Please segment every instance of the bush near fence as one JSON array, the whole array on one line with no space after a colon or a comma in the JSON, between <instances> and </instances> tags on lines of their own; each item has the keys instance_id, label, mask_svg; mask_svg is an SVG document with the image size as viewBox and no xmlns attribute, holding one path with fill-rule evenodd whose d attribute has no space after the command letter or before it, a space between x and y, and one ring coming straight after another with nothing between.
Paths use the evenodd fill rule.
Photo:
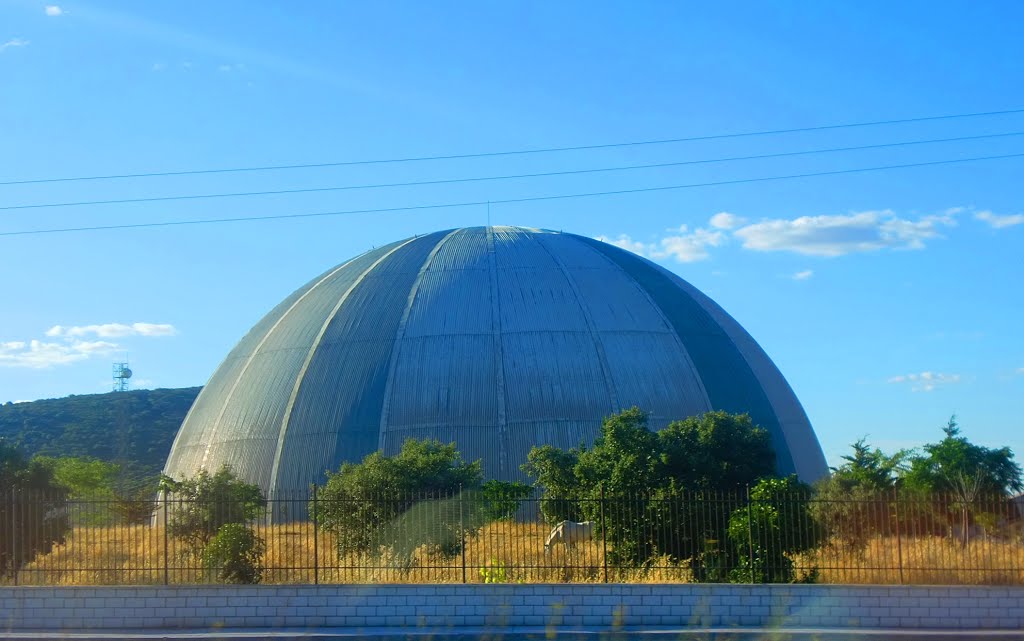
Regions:
<instances>
[{"instance_id":1,"label":"bush near fence","mask_svg":"<svg viewBox=\"0 0 1024 641\"><path fill-rule=\"evenodd\" d=\"M317 509L310 494L274 498L246 523L261 543L241 554L252 566L232 565L233 560L202 551L164 526L178 510L195 510L196 506L171 496L149 504L156 507L149 524L121 522L112 506L97 501L64 501L62 509L71 524L64 541L3 580L7 584L62 585L111 584L190 584L242 579L267 583L377 583L690 582L701 579L758 582L786 579L835 583L869 583L1024 584L1024 537L1018 512L1004 497L974 501L967 507L944 496L888 495L822 502L804 493L758 496L742 491L730 493L685 493L588 498L583 513L594 515L595 538L567 549L556 545L548 555L543 546L552 526L541 519L541 499L516 496L495 504L496 497L472 491L442 496L389 497L417 504L396 520L372 528L373 551L339 553L338 537L328 529L314 527L310 520L271 524L271 515L306 514ZM640 562L625 562L601 523L630 522L630 535L641 539L652 553ZM694 575L696 555L720 549L726 541L703 538L711 532L723 532L739 542L734 555L722 555L715 575ZM855 515L863 527L854 546L844 538L844 531L817 517L830 514ZM772 510L787 527L765 527ZM112 515L106 524L94 523L100 512ZM437 545L437 541L449 541L454 531L457 544ZM237 507L224 504L213 508L233 512ZM964 509L969 516L967 529L962 527ZM509 501L519 504L512 519Z\"/></svg>"}]
</instances>

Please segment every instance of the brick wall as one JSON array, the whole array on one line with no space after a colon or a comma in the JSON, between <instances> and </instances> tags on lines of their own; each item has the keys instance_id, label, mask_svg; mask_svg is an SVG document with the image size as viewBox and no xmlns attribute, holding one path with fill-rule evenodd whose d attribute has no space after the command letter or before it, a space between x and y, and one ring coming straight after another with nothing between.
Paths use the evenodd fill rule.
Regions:
<instances>
[{"instance_id":1,"label":"brick wall","mask_svg":"<svg viewBox=\"0 0 1024 641\"><path fill-rule=\"evenodd\" d=\"M775 585L769 586L725 585L349 585L333 586L0 587L0 630L157 628L366 627L392 626L441 628L464 626L547 626L586 627L641 626L762 627L963 628L1024 629L1024 587Z\"/></svg>"}]
</instances>

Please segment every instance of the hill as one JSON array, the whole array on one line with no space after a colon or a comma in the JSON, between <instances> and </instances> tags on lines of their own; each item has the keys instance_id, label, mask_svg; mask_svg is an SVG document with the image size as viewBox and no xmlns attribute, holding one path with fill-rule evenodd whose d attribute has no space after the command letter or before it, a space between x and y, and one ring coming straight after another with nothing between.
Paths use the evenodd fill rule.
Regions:
<instances>
[{"instance_id":1,"label":"hill","mask_svg":"<svg viewBox=\"0 0 1024 641\"><path fill-rule=\"evenodd\" d=\"M124 467L125 480L136 481L154 479L161 471L177 430L201 388L191 388L144 390L90 395L80 395L0 406L0 437L20 447L27 456L42 454L53 456L86 456L119 463Z\"/></svg>"}]
</instances>

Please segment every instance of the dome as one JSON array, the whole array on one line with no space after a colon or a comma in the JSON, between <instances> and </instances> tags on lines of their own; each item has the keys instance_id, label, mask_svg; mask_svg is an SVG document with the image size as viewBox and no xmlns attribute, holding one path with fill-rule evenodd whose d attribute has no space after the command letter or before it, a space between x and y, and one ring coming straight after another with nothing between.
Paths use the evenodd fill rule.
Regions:
<instances>
[{"instance_id":1,"label":"dome","mask_svg":"<svg viewBox=\"0 0 1024 641\"><path fill-rule=\"evenodd\" d=\"M649 413L651 429L660 429L672 421L714 409L747 413L771 434L779 470L812 482L828 473L823 454L802 407L785 379L749 334L719 306L681 278L643 258L598 240L571 234L516 227L478 227L437 232L396 242L352 258L302 286L266 315L237 344L204 387L179 430L164 471L177 479L229 463L240 476L262 487L271 498L307 488L346 461L356 462L377 449L393 455L408 437L455 441L466 460L481 459L486 478L523 479L519 468L533 445L548 444L566 448L593 441L605 416L635 405Z\"/></svg>"}]
</instances>

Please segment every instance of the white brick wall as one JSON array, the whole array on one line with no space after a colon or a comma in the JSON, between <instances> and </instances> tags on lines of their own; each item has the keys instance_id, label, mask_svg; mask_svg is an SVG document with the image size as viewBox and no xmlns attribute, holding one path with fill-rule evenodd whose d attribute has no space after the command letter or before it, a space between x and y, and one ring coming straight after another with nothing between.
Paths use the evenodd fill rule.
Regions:
<instances>
[{"instance_id":1,"label":"white brick wall","mask_svg":"<svg viewBox=\"0 0 1024 641\"><path fill-rule=\"evenodd\" d=\"M617 626L711 626L804 627L995 628L1024 630L1024 587L841 586L829 585L612 585L365 585L319 586L0 587L0 630L158 628L361 627L562 626L607 628Z\"/></svg>"}]
</instances>

